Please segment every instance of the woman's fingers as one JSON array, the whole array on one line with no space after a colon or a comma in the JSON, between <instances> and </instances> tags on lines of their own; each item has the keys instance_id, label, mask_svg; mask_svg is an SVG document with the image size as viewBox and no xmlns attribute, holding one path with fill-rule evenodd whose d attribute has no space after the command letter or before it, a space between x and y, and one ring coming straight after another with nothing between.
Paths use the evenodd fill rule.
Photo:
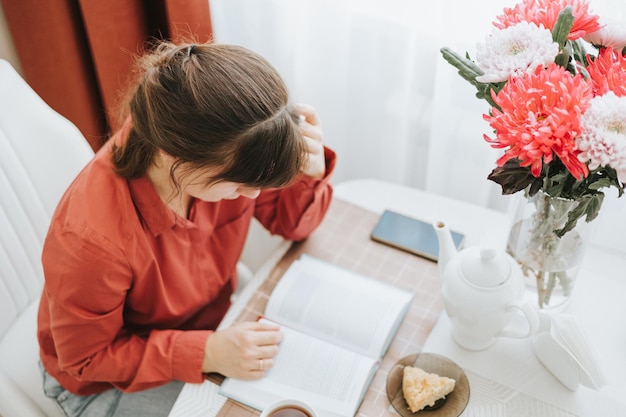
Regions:
<instances>
[{"instance_id":1,"label":"woman's fingers","mask_svg":"<svg viewBox=\"0 0 626 417\"><path fill-rule=\"evenodd\" d=\"M250 369L251 374L252 372L252 377L260 377L264 375L267 371L273 368L275 362L273 358L260 358L251 362Z\"/></svg>"},{"instance_id":2,"label":"woman's fingers","mask_svg":"<svg viewBox=\"0 0 626 417\"><path fill-rule=\"evenodd\" d=\"M306 175L314 178L321 179L324 177L326 169L323 141L323 132L321 128L320 120L313 106L306 104L298 104L297 109L302 119L300 125L300 129L306 143L307 153L307 161L302 172Z\"/></svg>"},{"instance_id":3,"label":"woman's fingers","mask_svg":"<svg viewBox=\"0 0 626 417\"><path fill-rule=\"evenodd\" d=\"M308 136L304 136L304 137L306 144L308 153L316 155L322 154L323 156L323 150L324 148L322 143L321 142L314 139Z\"/></svg>"},{"instance_id":4,"label":"woman's fingers","mask_svg":"<svg viewBox=\"0 0 626 417\"><path fill-rule=\"evenodd\" d=\"M311 125L321 127L321 123L316 111L316 110L312 105L304 103L297 103L296 106L298 113L304 117L304 121Z\"/></svg>"},{"instance_id":5,"label":"woman's fingers","mask_svg":"<svg viewBox=\"0 0 626 417\"><path fill-rule=\"evenodd\" d=\"M271 345L275 345L279 344L282 340L282 332L280 331L280 327L269 323L261 322L250 322L249 330L253 331L252 336L255 339L251 342L259 346Z\"/></svg>"},{"instance_id":6,"label":"woman's fingers","mask_svg":"<svg viewBox=\"0 0 626 417\"><path fill-rule=\"evenodd\" d=\"M284 339L279 327L268 323L252 322L235 323L232 327L213 333L208 339L205 348L205 356L203 367L203 372L218 372L228 376L245 379L254 379L262 377L274 364L274 358L279 350L279 343Z\"/></svg>"}]
</instances>

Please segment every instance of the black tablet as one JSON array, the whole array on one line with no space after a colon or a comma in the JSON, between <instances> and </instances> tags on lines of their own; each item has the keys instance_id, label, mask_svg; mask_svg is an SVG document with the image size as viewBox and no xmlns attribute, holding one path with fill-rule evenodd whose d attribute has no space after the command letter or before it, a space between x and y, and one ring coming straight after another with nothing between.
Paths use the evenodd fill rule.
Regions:
<instances>
[{"instance_id":1,"label":"black tablet","mask_svg":"<svg viewBox=\"0 0 626 417\"><path fill-rule=\"evenodd\" d=\"M385 210L371 234L371 239L434 261L438 259L438 240L433 224L398 213L389 210ZM451 230L453 240L457 247L460 248L464 238L463 234Z\"/></svg>"}]
</instances>

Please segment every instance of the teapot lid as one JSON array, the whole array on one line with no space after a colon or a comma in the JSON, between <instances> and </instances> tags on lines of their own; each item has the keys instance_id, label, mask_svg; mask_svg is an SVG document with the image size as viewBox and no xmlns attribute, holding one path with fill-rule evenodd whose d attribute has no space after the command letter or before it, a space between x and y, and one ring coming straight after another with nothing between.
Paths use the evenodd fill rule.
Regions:
<instances>
[{"instance_id":1,"label":"teapot lid","mask_svg":"<svg viewBox=\"0 0 626 417\"><path fill-rule=\"evenodd\" d=\"M461 271L465 279L475 286L486 288L492 288L500 285L507 281L511 274L511 264L506 255L507 254L501 254L496 250L492 248L476 248L476 251L468 251L461 261L460 265Z\"/></svg>"}]
</instances>

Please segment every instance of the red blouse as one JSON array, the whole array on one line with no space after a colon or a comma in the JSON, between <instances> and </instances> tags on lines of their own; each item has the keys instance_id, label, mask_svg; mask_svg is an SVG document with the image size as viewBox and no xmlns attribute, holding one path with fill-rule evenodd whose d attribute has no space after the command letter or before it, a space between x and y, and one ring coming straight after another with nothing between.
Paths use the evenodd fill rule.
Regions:
<instances>
[{"instance_id":1,"label":"red blouse","mask_svg":"<svg viewBox=\"0 0 626 417\"><path fill-rule=\"evenodd\" d=\"M193 201L188 219L179 217L165 206L147 177L128 181L113 173L110 157L111 143L125 141L125 129L110 140L72 183L62 198L53 217L43 251L45 283L38 316L38 334L41 360L46 370L71 392L82 395L95 393L114 387L129 392L151 388L175 380L198 383L202 381L202 366L205 343L228 309L230 297L236 285L236 264L242 251L252 217L256 217L270 232L292 240L300 240L308 236L321 221L330 203L332 192L329 177L334 168L335 154L326 148L327 172L325 178L319 181L305 176L289 188L265 190L254 200L243 197L217 202Z\"/></svg>"}]
</instances>

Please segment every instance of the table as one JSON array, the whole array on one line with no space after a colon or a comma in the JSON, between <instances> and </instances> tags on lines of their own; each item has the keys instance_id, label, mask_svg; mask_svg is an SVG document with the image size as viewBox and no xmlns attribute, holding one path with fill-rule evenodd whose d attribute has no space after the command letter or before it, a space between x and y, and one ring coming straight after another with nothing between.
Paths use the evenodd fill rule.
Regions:
<instances>
[{"instance_id":1,"label":"table","mask_svg":"<svg viewBox=\"0 0 626 417\"><path fill-rule=\"evenodd\" d=\"M451 229L464 233L466 245L481 245L504 249L512 220L503 213L405 186L373 179L360 179L342 183L334 186L334 198L348 202L378 215L387 208L429 222L444 220ZM243 291L239 299L231 308L219 327L227 327L234 321L250 298L291 246L291 242L284 240L276 249L255 275L254 279Z\"/></svg>"},{"instance_id":2,"label":"table","mask_svg":"<svg viewBox=\"0 0 626 417\"><path fill-rule=\"evenodd\" d=\"M480 385L487 392L499 392L498 396L483 395L480 399L481 403L467 409L463 416L511 416L526 415L532 408L532 416L626 416L626 326L620 324L626 316L624 297L626 293L626 258L619 254L598 246L591 246L585 257L572 299L564 313L575 315L587 335L608 380L608 386L599 391L582 386L573 392L563 387L534 357L529 340L500 339L492 348L482 352L469 352L456 345L449 335L449 322L445 314L441 316L422 348L425 351L440 353L453 359L473 376L475 386ZM465 232L473 244L489 245L504 248L510 220L506 215L393 184L372 180L355 180L337 187L338 195L363 207L378 212L390 208L427 219L445 218L451 227L458 227ZM420 202L428 201L431 207L420 207ZM470 401L470 405L477 399L475 394ZM467 218L476 220L468 225Z\"/></svg>"},{"instance_id":3,"label":"table","mask_svg":"<svg viewBox=\"0 0 626 417\"><path fill-rule=\"evenodd\" d=\"M406 279L421 280L415 287L420 291L366 395L357 416L398 416L389 406L384 389L387 372L397 359L420 350L435 352L450 357L467 370L474 390L464 416L486 416L525 415L518 413L528 407L534 407L535 416L548 415L553 416L626 415L626 405L620 397L626 391L625 374L626 331L621 332L616 343L606 326L597 326L598 318L619 307L618 296L626 292L626 280L619 280L612 271L626 262L606 254L593 252L587 256L581 275L592 275L591 279L579 282L583 287L572 304L573 311L584 313L582 323L593 341L600 341L598 354L616 366L607 374L610 384L602 393L581 388L576 393L568 392L536 361L525 341L498 341L494 347L479 353L465 351L452 342L438 290L436 264L371 241L369 234L380 213L387 208L428 221L443 220L451 227L465 234L467 245L481 245L504 248L511 220L505 214L407 187L375 180L356 180L335 186L335 197L328 215L318 230L303 243L295 245L284 241L258 272L225 317L221 326L229 326L233 321L254 317L267 300L267 296L284 270L302 251L369 275L387 276L385 271L395 267L392 274L398 276L400 285L407 285ZM245 417L259 415L256 411L218 395L219 378L202 384L187 384L169 417L208 416L227 416ZM532 378L512 378L505 370L518 370L525 365L520 359L532 365ZM588 407L584 403L591 399L598 412L603 406L596 401L608 400L607 412L586 415ZM593 303L596 296L606 298L608 303ZM551 393L558 393L558 401L547 402ZM601 259L604 270L597 268L595 259ZM372 273L373 264L383 265ZM492 367L495 357L499 367ZM626 314L624 306L618 312ZM561 406L569 401L568 409Z\"/></svg>"}]
</instances>

